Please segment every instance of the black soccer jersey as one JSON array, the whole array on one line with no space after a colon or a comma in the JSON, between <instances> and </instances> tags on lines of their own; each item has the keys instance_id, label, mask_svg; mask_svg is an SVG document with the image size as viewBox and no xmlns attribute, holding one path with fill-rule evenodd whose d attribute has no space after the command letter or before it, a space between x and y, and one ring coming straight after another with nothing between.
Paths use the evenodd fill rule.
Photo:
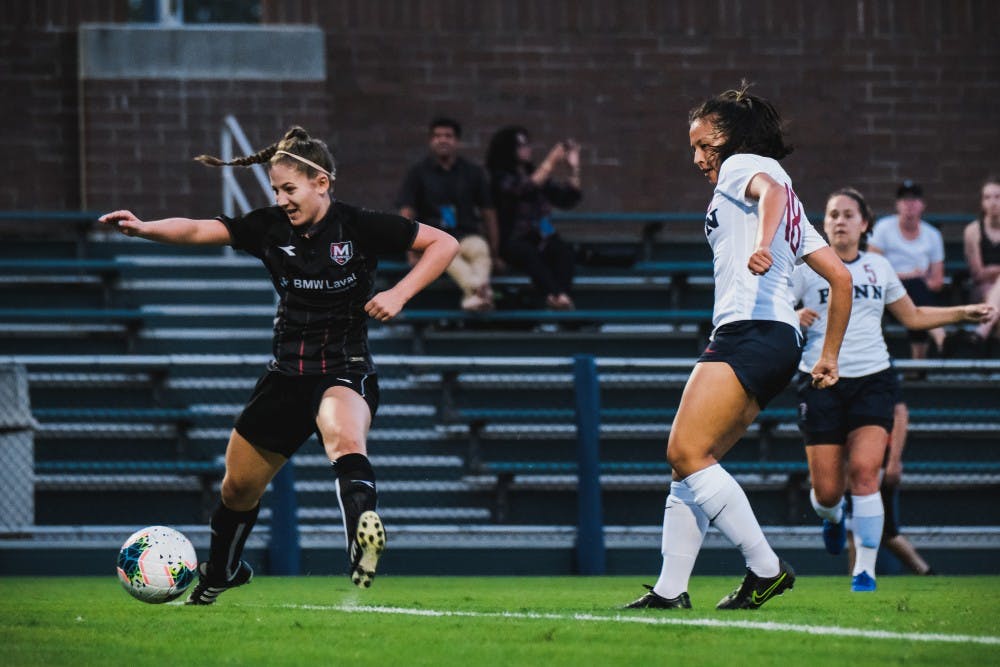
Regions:
<instances>
[{"instance_id":1,"label":"black soccer jersey","mask_svg":"<svg viewBox=\"0 0 1000 667\"><path fill-rule=\"evenodd\" d=\"M279 297L274 326L272 367L285 374L294 375L340 373L344 372L371 373L374 369L368 345L367 316L363 308L373 294L377 255L403 252L411 247L417 232L417 223L395 215L361 209L333 200L326 216L307 230L299 231L291 225L285 213L277 206L254 210L240 218L218 217L229 229L233 247L259 258L267 268Z\"/></svg>"}]
</instances>

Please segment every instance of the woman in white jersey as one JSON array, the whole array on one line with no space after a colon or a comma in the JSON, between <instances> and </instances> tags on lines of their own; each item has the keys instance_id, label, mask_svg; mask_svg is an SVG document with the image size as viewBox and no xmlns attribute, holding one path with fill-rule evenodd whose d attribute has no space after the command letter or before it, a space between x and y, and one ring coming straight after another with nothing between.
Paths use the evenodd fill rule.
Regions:
<instances>
[{"instance_id":1,"label":"woman in white jersey","mask_svg":"<svg viewBox=\"0 0 1000 667\"><path fill-rule=\"evenodd\" d=\"M721 609L755 609L793 585L795 573L769 546L740 485L718 463L742 436L763 407L788 384L799 362L801 348L798 320L789 300L790 277L794 264L805 260L833 284L826 347L811 372L815 386L825 388L837 382L837 354L850 313L850 275L809 222L779 161L792 150L785 144L780 116L769 102L748 93L745 81L740 90L730 90L702 103L689 114L689 136L694 162L716 188L705 221L705 232L714 254L715 299L712 340L698 361L686 385L669 436L666 454L674 475L664 514L661 574L656 584L628 608L689 608L691 604L686 587L710 521L742 551L748 569L741 585L716 606Z\"/></svg>"},{"instance_id":2,"label":"woman in white jersey","mask_svg":"<svg viewBox=\"0 0 1000 667\"><path fill-rule=\"evenodd\" d=\"M824 324L828 316L830 285L809 266L799 266L793 273L793 297L804 304L798 315L808 337L799 367L800 428L804 436L812 483L811 501L818 515L823 519L823 534L827 550L837 554L844 548L845 534L843 505L845 491L849 488L853 507L852 524L856 556L852 576L852 591L875 591L875 562L884 522L884 506L879 490L879 477L898 399L898 383L882 333L883 311L887 310L908 329L928 329L951 323L984 321L994 310L986 304L946 307L915 306L888 260L879 254L864 252L865 238L871 230L875 218L861 194L847 187L831 194L826 204L824 228L832 248L848 268L853 279L853 307L841 350L839 369L842 378L833 388L819 392L811 385L810 367L819 359L825 344Z\"/></svg>"}]
</instances>

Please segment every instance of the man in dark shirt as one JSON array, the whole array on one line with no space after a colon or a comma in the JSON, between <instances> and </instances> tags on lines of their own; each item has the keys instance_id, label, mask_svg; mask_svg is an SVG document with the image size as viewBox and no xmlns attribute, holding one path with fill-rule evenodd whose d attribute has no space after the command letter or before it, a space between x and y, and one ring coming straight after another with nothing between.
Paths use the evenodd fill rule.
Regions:
<instances>
[{"instance_id":1,"label":"man in dark shirt","mask_svg":"<svg viewBox=\"0 0 1000 667\"><path fill-rule=\"evenodd\" d=\"M429 126L429 155L411 167L395 201L401 216L440 228L457 238L460 243L460 252L446 271L462 290L461 308L472 311L493 309L493 295L490 280L493 267L497 265L499 239L495 212L486 175L482 168L457 155L462 129L458 122L449 118L439 117L432 120Z\"/></svg>"}]
</instances>

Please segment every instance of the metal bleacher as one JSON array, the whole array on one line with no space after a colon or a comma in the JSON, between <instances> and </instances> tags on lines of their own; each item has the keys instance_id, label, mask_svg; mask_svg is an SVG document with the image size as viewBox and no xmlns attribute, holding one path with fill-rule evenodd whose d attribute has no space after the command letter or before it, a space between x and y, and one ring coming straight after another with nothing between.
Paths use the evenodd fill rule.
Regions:
<instances>
[{"instance_id":1,"label":"metal bleacher","mask_svg":"<svg viewBox=\"0 0 1000 667\"><path fill-rule=\"evenodd\" d=\"M533 309L528 281L518 275L497 276L500 309L485 315L458 312L456 288L441 279L418 297L394 323L371 325L383 402L369 444L391 543L386 572L455 573L491 572L566 573L574 571L576 469L572 355L596 356L601 388L601 482L609 572L656 571L660 523L669 474L662 452L682 387L709 330L712 280L703 240L671 231L675 216L623 217L627 229L603 236L597 220L580 220L572 235L582 245L633 256L627 265L583 264L576 282L578 311L558 313ZM35 429L35 526L0 529L0 562L13 571L33 571L32 546L39 542L93 553L93 569L104 571L107 553L138 525L168 523L182 527L201 549L207 545L206 518L217 496L228 432L268 358L275 295L258 260L197 248L190 252L94 231L74 222L71 237L7 241L0 255L0 363L17 363L27 369ZM918 374L904 387L912 416L903 489L903 524L917 546L936 550L955 564L940 571L988 571L1000 551L1000 462L994 449L1000 434L1000 360L899 361L900 370ZM805 461L796 425L794 393L788 390L773 403L724 462L744 486L775 547L797 550L796 564L805 571L839 571L844 565L824 555L808 499ZM329 463L313 439L293 459L304 567L314 572L342 570L342 534ZM723 538L711 531L703 567L733 569ZM267 501L249 547L264 560L272 508ZM406 266L399 260L382 262L382 281L392 281ZM890 344L898 354L906 348L902 331L890 329Z\"/></svg>"}]
</instances>

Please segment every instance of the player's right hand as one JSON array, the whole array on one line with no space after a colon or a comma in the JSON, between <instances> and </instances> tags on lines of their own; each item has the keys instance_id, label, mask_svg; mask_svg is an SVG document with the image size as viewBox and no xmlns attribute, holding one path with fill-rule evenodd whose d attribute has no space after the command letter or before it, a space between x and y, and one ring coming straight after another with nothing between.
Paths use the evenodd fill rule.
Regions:
<instances>
[{"instance_id":1,"label":"player's right hand","mask_svg":"<svg viewBox=\"0 0 1000 667\"><path fill-rule=\"evenodd\" d=\"M839 379L839 371L837 361L820 357L811 372L812 380L812 387L819 389L824 389L833 386Z\"/></svg>"},{"instance_id":2,"label":"player's right hand","mask_svg":"<svg viewBox=\"0 0 1000 667\"><path fill-rule=\"evenodd\" d=\"M131 211L125 210L118 210L102 215L98 220L100 223L114 226L120 232L129 236L136 236L139 232L142 221L135 216Z\"/></svg>"},{"instance_id":3,"label":"player's right hand","mask_svg":"<svg viewBox=\"0 0 1000 667\"><path fill-rule=\"evenodd\" d=\"M760 276L766 274L773 264L773 259L769 249L765 247L758 247L750 257L748 261L748 268L753 275Z\"/></svg>"}]
</instances>

